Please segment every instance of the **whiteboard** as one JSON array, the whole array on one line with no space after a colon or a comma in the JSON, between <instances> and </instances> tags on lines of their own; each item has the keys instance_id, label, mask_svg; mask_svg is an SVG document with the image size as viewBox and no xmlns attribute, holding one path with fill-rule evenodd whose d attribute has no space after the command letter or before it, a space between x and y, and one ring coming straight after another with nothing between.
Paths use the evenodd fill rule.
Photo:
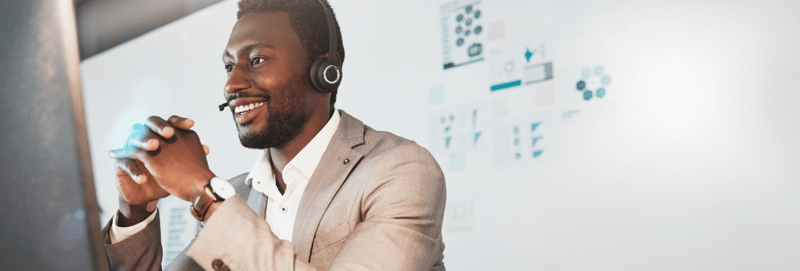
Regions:
<instances>
[{"instance_id":1,"label":"whiteboard","mask_svg":"<svg viewBox=\"0 0 800 271\"><path fill-rule=\"evenodd\" d=\"M444 229L446 267L455 270L709 270L796 269L800 266L800 233L798 162L800 119L797 108L800 67L800 3L789 1L671 1L667 3L616 0L522 1L501 0L461 1L401 1L331 0L340 23L347 57L343 67L344 75L336 105L377 130L388 130L429 148L445 172L448 196ZM87 117L99 198L106 219L112 216L117 204L111 161L104 152L119 145L128 127L150 115L180 115L194 118L202 142L210 146L209 165L217 175L231 177L249 170L259 153L240 147L229 113L218 113L225 76L220 56L235 20L236 1L224 1L82 62Z\"/></svg>"}]
</instances>

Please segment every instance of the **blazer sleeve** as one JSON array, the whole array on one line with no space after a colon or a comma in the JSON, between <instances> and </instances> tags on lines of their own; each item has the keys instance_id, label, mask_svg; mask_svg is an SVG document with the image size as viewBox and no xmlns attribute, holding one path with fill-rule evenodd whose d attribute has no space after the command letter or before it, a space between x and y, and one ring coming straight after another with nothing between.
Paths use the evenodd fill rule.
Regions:
<instances>
[{"instance_id":1,"label":"blazer sleeve","mask_svg":"<svg viewBox=\"0 0 800 271\"><path fill-rule=\"evenodd\" d=\"M360 208L365 220L356 226L335 258L330 270L430 270L441 258L443 247L441 231L445 200L445 186L443 174L432 156L424 149L414 143L397 148L378 166L366 186ZM210 219L187 253L198 265L207 270L253 270L316 270L307 262L295 259L294 245L274 235L265 220L254 213L238 195L225 200Z\"/></svg>"},{"instance_id":2,"label":"blazer sleeve","mask_svg":"<svg viewBox=\"0 0 800 271\"><path fill-rule=\"evenodd\" d=\"M266 221L251 210L247 204L238 194L225 200L214 213L188 250L186 255L192 258L196 264L206 270L316 270L307 263L295 260L294 246L290 242L280 239L274 235Z\"/></svg>"},{"instance_id":3,"label":"blazer sleeve","mask_svg":"<svg viewBox=\"0 0 800 271\"><path fill-rule=\"evenodd\" d=\"M162 254L162 250L160 234L160 212L156 216L154 220L143 229L135 234L117 243L111 244L110 237L110 229L113 222L113 217L103 229L103 239L105 250L109 260L110 270L161 270Z\"/></svg>"}]
</instances>

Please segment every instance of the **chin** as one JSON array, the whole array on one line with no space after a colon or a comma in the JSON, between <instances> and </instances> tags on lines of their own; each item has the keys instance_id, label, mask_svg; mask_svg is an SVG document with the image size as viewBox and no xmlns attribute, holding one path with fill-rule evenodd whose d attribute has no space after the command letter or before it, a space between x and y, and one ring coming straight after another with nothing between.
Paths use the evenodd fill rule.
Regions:
<instances>
[{"instance_id":1,"label":"chin","mask_svg":"<svg viewBox=\"0 0 800 271\"><path fill-rule=\"evenodd\" d=\"M289 106L289 110L277 111L270 111L268 119L254 119L250 122L237 126L240 142L244 147L253 149L282 148L299 135L309 118L308 114L303 114L302 110L297 106Z\"/></svg>"},{"instance_id":2,"label":"chin","mask_svg":"<svg viewBox=\"0 0 800 271\"><path fill-rule=\"evenodd\" d=\"M282 148L296 136L296 133L291 133L291 131L282 130L278 130L275 132L269 132L269 128L258 131L254 131L246 128L242 130L240 127L239 134L239 138L240 142L245 148L256 149L278 148Z\"/></svg>"}]
</instances>

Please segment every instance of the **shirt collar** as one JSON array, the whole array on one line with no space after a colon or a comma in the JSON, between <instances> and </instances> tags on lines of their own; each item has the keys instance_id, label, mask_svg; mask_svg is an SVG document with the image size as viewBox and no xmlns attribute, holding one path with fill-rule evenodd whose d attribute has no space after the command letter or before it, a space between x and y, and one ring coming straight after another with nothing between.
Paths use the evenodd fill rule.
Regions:
<instances>
[{"instance_id":1,"label":"shirt collar","mask_svg":"<svg viewBox=\"0 0 800 271\"><path fill-rule=\"evenodd\" d=\"M306 179L310 179L313 174L339 125L340 119L339 112L335 110L333 115L326 124L304 148L287 164L287 168L292 167L296 169L303 174ZM284 172L288 171L285 167Z\"/></svg>"},{"instance_id":2,"label":"shirt collar","mask_svg":"<svg viewBox=\"0 0 800 271\"><path fill-rule=\"evenodd\" d=\"M287 164L282 173L285 177L288 170L298 170L307 180L311 177L315 171L324 153L338 128L341 119L339 111L334 109L334 113L327 123L297 155ZM277 197L282 194L277 190L275 176L272 167L272 162L268 150L264 150L246 178L246 183L250 182L254 189L265 194L269 197Z\"/></svg>"}]
</instances>

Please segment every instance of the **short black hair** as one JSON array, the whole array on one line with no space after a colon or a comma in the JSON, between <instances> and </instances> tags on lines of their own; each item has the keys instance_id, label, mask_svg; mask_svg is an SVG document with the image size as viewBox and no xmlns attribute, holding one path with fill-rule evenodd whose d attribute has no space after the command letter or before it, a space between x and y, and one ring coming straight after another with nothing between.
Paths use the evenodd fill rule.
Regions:
<instances>
[{"instance_id":1,"label":"short black hair","mask_svg":"<svg viewBox=\"0 0 800 271\"><path fill-rule=\"evenodd\" d=\"M303 45L309 58L313 61L328 53L330 40L328 22L322 6L318 0L239 0L238 5L239 9L237 13L237 20L246 15L256 13L279 12L284 12L288 14L293 29L297 34ZM341 32L335 15L329 4L326 0L322 0L323 4L331 11L333 18L338 38L338 48L337 52L342 63L344 63L345 55ZM336 100L338 89L331 93L330 104L332 108Z\"/></svg>"}]
</instances>

